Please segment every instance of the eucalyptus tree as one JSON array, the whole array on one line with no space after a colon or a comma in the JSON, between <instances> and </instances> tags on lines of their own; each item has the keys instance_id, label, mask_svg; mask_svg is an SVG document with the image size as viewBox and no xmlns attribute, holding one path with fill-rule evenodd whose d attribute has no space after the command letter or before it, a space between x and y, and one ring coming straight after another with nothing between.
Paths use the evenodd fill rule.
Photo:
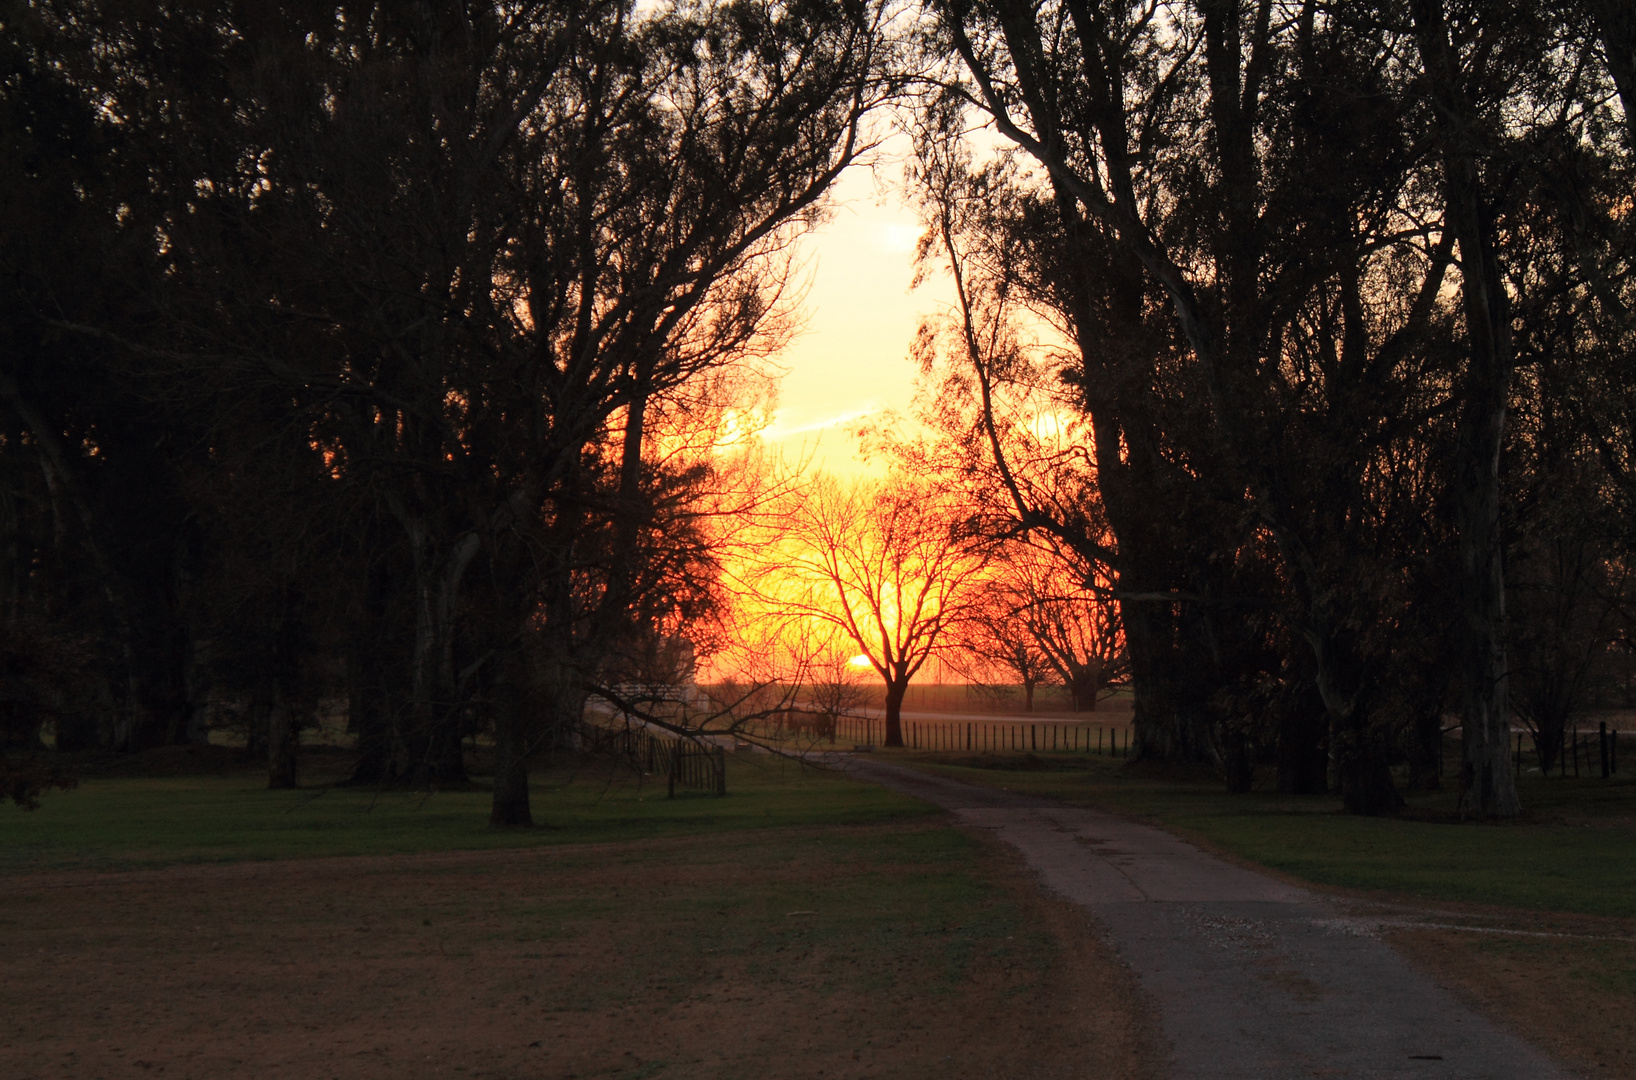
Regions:
<instances>
[{"instance_id":1,"label":"eucalyptus tree","mask_svg":"<svg viewBox=\"0 0 1636 1080\"><path fill-rule=\"evenodd\" d=\"M148 143L164 284L150 296L167 338L148 353L180 389L267 413L353 502L359 536L397 533L402 600L374 606L409 618L401 665L406 711L394 739L410 778L434 784L462 778L461 734L483 710L493 716L502 749L494 818L504 825L528 820L524 756L546 723L572 722L600 645L652 612L639 580L663 548L651 542L674 484L646 464L648 410L689 382L765 348L782 325L787 242L821 214L828 185L871 147L867 117L890 93L881 7L861 4L537 2L508 5L103 5L67 1L37 6L29 17L51 30L62 64L109 123ZM542 719L528 704L540 696L555 707ZM254 453L228 426L221 442Z\"/></svg>"},{"instance_id":2,"label":"eucalyptus tree","mask_svg":"<svg viewBox=\"0 0 1636 1080\"><path fill-rule=\"evenodd\" d=\"M1078 353L1070 369L1096 425L1100 488L1124 562L1150 545L1126 515L1120 483L1143 444L1227 510L1209 542L1217 565L1260 546L1280 568L1273 588L1260 591L1310 650L1347 806L1369 813L1397 805L1386 764L1394 752L1390 717L1379 715L1381 674L1392 662L1391 628L1414 593L1413 574L1445 514L1459 543L1456 635L1465 714L1466 784L1474 811L1508 816L1518 809L1507 766L1498 466L1512 371L1508 289L1529 293L1528 266L1550 241L1528 226L1553 212L1525 195L1544 160L1586 152L1584 102L1596 100L1599 71L1556 17L1528 6L1408 4L1338 9L1271 2L1024 4L930 3L935 41L960 59L948 86L946 118L975 108L1036 170L1017 196L1049 231L1036 241L1016 230L1018 296L1064 326ZM1126 431L1128 403L1175 410L1152 436ZM1141 627L1125 604L1142 729L1164 726L1142 709ZM1170 597L1229 615L1222 589L1183 593L1170 585ZM1120 310L1079 283L1121 281L1130 300ZM1164 489L1139 478L1149 504L1170 505ZM1138 348L1132 331L1141 315L1152 328ZM1518 222L1498 240L1497 220Z\"/></svg>"},{"instance_id":3,"label":"eucalyptus tree","mask_svg":"<svg viewBox=\"0 0 1636 1080\"><path fill-rule=\"evenodd\" d=\"M142 229L143 154L126 133L100 122L97 108L49 56L23 5L0 7L0 475L0 533L0 624L26 640L73 642L74 648L43 647L40 657L80 655L89 659L70 671L41 671L42 679L79 684L75 708L60 710L54 722L56 746L69 751L98 746L134 751L200 734L196 701L189 691L194 644L186 610L197 571L197 530L174 458L189 451L192 417L174 417L134 394L139 385L123 355L103 342L63 331L63 322L99 317L140 332L148 320L133 291L153 278L152 240Z\"/></svg>"},{"instance_id":4,"label":"eucalyptus tree","mask_svg":"<svg viewBox=\"0 0 1636 1080\"><path fill-rule=\"evenodd\" d=\"M1366 652L1355 628L1372 621L1360 557L1380 548L1381 521L1357 512L1371 466L1418 412L1397 388L1420 381L1407 367L1425 362L1402 347L1428 318L1448 259L1394 211L1414 172L1410 131L1391 107L1334 116L1347 102L1398 102L1403 92L1378 62L1382 45L1313 19L1272 19L1271 4L1247 13L1234 4L1064 6L940 6L939 28L964 64L963 92L1044 174L1027 198L1032 219L1052 228L1042 243L1021 247L1030 299L1068 329L1079 354L1072 373L1097 433L1098 481L1115 538L1144 752L1193 757L1215 750L1207 709L1144 708L1152 670L1143 605L1194 605L1193 623L1233 631L1237 553L1271 548L1285 566L1286 593L1262 599L1284 606L1318 658L1318 680L1342 745L1337 748L1349 804L1364 811L1389 808L1394 798L1367 701ZM1157 542L1167 517L1202 503L1215 505L1201 555L1179 559ZM1385 313L1362 302L1371 278L1391 273L1417 279L1410 303ZM1128 572L1149 559L1174 566L1156 581Z\"/></svg>"}]
</instances>

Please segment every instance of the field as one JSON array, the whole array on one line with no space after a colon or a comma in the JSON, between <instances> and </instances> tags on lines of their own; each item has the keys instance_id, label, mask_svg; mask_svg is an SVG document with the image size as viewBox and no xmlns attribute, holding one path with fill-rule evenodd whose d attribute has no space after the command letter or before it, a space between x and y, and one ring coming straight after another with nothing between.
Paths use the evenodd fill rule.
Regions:
<instances>
[{"instance_id":1,"label":"field","mask_svg":"<svg viewBox=\"0 0 1636 1080\"><path fill-rule=\"evenodd\" d=\"M0 815L7 884L0 910L9 963L0 991L0 1075L16 1079L65 1076L272 1077L768 1077L1153 1076L1146 1024L1128 978L1075 908L1041 897L1013 855L989 841L947 827L923 806L870 785L740 755L732 761L728 798L676 798L591 767L539 775L535 815L550 825L523 833L486 830L486 792L406 793L341 789L266 792L249 772L89 780L76 791L48 796L40 812ZM186 772L174 759L153 771Z\"/></svg>"}]
</instances>

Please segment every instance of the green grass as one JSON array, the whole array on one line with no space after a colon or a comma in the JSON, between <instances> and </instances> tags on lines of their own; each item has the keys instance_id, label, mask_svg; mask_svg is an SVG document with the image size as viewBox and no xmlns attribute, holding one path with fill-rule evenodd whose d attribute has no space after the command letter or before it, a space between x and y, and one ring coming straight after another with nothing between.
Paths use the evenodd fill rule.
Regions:
<instances>
[{"instance_id":1,"label":"green grass","mask_svg":"<svg viewBox=\"0 0 1636 1080\"><path fill-rule=\"evenodd\" d=\"M1636 916L1636 779L1613 780L1524 777L1520 790L1526 813L1519 823L1491 824L1455 821L1456 791L1410 795L1411 817L1365 818L1344 814L1336 797L1290 797L1263 790L1230 796L1208 771L1189 773L1128 766L1120 759L1048 754L1040 760L1057 767L1040 769L973 767L978 758L949 756L942 764L929 755L919 760L949 775L969 781L1039 794L1149 819L1238 856L1317 884L1408 895L1428 899L1609 916ZM1015 765L1019 760L996 757L988 765Z\"/></svg>"},{"instance_id":2,"label":"green grass","mask_svg":"<svg viewBox=\"0 0 1636 1080\"><path fill-rule=\"evenodd\" d=\"M336 787L269 791L259 774L170 778L93 778L71 791L49 793L33 813L0 805L0 873L71 867L117 869L190 862L395 853L621 841L790 825L847 825L907 819L934 812L931 807L875 786L780 761L734 757L729 762L728 796L721 798L690 794L667 800L663 784L588 770L576 774L560 770L534 777L532 796L534 830L489 830L489 792L481 790L428 793Z\"/></svg>"},{"instance_id":3,"label":"green grass","mask_svg":"<svg viewBox=\"0 0 1636 1080\"><path fill-rule=\"evenodd\" d=\"M86 780L77 791L49 793L36 813L0 807L0 872L69 867L124 868L184 862L375 854L621 841L794 825L841 825L911 819L933 808L869 784L763 757L735 756L730 763L729 796L664 798L663 785L595 772L551 772L534 778L535 830L495 831L487 827L489 794L483 790L424 793L344 788L267 792L259 775ZM1318 884L1443 900L1598 915L1636 916L1636 780L1523 778L1524 820L1513 824L1455 823L1446 819L1455 808L1455 792L1410 796L1416 818L1376 819L1345 815L1334 797L1295 798L1265 791L1228 796L1209 772L1163 772L1093 755L1044 755L1048 768L1010 768L1028 760L1020 757L910 754L900 756L969 781L1025 791L1150 819L1241 857Z\"/></svg>"}]
</instances>

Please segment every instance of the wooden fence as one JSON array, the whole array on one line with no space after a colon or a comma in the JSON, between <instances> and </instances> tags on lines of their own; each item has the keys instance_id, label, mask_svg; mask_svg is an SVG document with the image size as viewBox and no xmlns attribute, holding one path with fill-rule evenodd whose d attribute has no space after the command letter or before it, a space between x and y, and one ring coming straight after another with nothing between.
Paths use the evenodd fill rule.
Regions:
<instances>
[{"instance_id":1,"label":"wooden fence","mask_svg":"<svg viewBox=\"0 0 1636 1080\"><path fill-rule=\"evenodd\" d=\"M1131 730L1128 726L1111 727L1092 723L1058 722L988 722L979 720L937 721L903 720L902 724L905 746L916 749L948 751L1071 752L1129 757ZM836 723L836 742L863 746L881 746L885 738L885 719L842 717Z\"/></svg>"},{"instance_id":2,"label":"wooden fence","mask_svg":"<svg viewBox=\"0 0 1636 1080\"><path fill-rule=\"evenodd\" d=\"M584 723L580 727L581 745L587 752L612 757L647 775L664 775L667 779L667 797L674 797L677 789L701 791L717 796L726 795L726 765L724 748L720 745L669 733L659 734L649 728L630 725L615 727Z\"/></svg>"}]
</instances>

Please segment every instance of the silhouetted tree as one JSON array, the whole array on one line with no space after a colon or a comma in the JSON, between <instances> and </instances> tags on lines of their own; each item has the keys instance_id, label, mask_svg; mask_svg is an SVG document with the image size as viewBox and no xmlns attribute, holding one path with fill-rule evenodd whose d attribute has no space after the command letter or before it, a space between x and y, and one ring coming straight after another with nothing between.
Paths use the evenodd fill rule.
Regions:
<instances>
[{"instance_id":1,"label":"silhouetted tree","mask_svg":"<svg viewBox=\"0 0 1636 1080\"><path fill-rule=\"evenodd\" d=\"M857 481L846 485L821 474L810 486L795 493L786 512L778 517L751 572L757 602L786 621L813 621L833 627L865 656L885 685L885 746L903 746L901 707L910 682L937 650L949 646L948 632L967 616L985 559L981 546L961 539L956 505L929 489L898 476L884 483Z\"/></svg>"}]
</instances>

